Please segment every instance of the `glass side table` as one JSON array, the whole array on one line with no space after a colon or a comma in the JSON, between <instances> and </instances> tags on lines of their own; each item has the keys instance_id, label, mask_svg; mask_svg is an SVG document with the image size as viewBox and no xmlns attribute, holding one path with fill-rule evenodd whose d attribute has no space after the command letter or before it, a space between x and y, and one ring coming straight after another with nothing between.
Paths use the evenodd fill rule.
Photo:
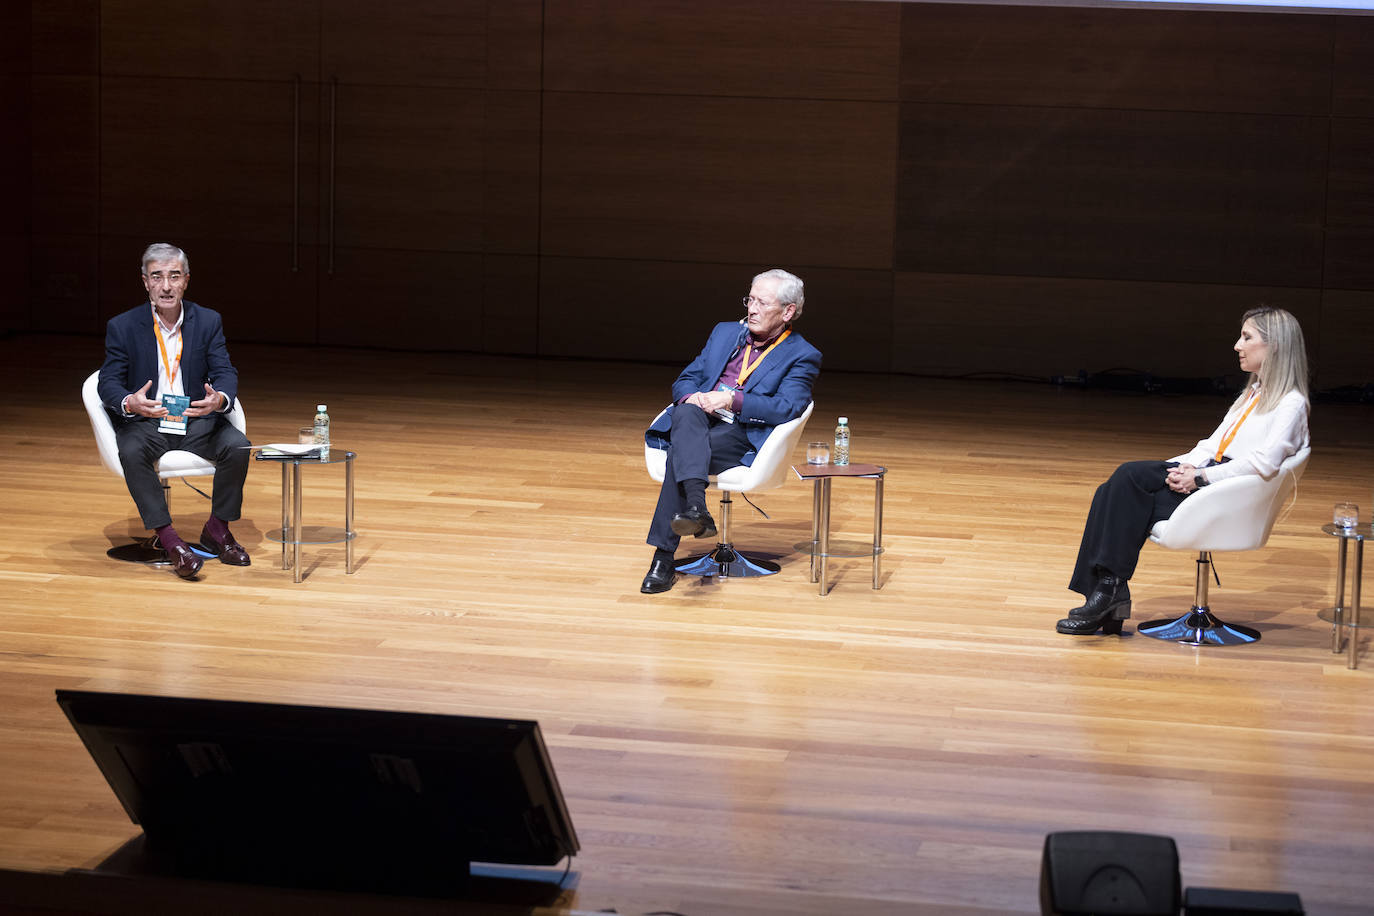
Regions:
<instances>
[{"instance_id":1,"label":"glass side table","mask_svg":"<svg viewBox=\"0 0 1374 916\"><path fill-rule=\"evenodd\" d=\"M817 465L806 464L792 466L799 479L813 481L813 522L811 548L811 582L819 582L819 596L827 595L826 572L827 558L838 555L830 552L830 513L831 481L838 477L872 479L875 485L874 506L874 530L872 546L872 589L880 589L882 541L883 497L886 467L868 464L835 465L831 464Z\"/></svg>"},{"instance_id":2,"label":"glass side table","mask_svg":"<svg viewBox=\"0 0 1374 916\"><path fill-rule=\"evenodd\" d=\"M1374 539L1374 525L1364 524L1346 528L1332 524L1322 526L1323 533L1336 537L1338 541L1338 552L1335 606L1318 611L1318 617L1333 623L1332 644L1332 654L1340 654L1342 630L1345 627L1348 646L1348 669L1357 669L1358 660L1359 628L1374 628L1374 621L1361 623L1360 616L1363 545L1365 540ZM1355 558L1351 574L1351 588L1350 605L1345 605L1345 585L1349 541L1354 541L1356 545ZM1348 620L1345 611L1349 611Z\"/></svg>"},{"instance_id":3,"label":"glass side table","mask_svg":"<svg viewBox=\"0 0 1374 916\"><path fill-rule=\"evenodd\" d=\"M354 573L354 555L353 542L356 537L354 526L354 476L353 463L357 453L332 447L328 458L256 454L255 458L260 461L281 463L282 469L282 527L280 532L269 532L266 537L282 542L282 569L294 569L294 583L302 582L301 544L320 544L344 542L346 546L346 575ZM324 527L311 529L307 538L307 531L302 525L302 466L343 465L345 473L345 516L343 529Z\"/></svg>"}]
</instances>

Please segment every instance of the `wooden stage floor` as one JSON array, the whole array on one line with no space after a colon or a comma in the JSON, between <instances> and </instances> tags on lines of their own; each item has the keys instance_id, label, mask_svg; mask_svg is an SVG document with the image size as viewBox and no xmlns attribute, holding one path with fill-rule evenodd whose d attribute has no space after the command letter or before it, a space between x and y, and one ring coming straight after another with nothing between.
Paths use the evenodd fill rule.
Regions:
<instances>
[{"instance_id":1,"label":"wooden stage floor","mask_svg":"<svg viewBox=\"0 0 1374 916\"><path fill-rule=\"evenodd\" d=\"M295 585L266 533L279 525L280 476L275 465L251 467L243 520L234 529L255 560L246 570L208 563L199 582L107 559L105 549L141 531L123 483L99 465L78 391L100 361L101 341L83 337L21 337L0 341L0 498L5 522L0 542L0 867L33 873L94 866L137 833L52 699L57 687L534 719L540 722L583 847L549 912L670 910L687 914L1036 913L1041 844L1049 831L1105 829L1164 834L1178 841L1185 885L1300 892L1310 914L1368 914L1374 894L1374 651L1350 672L1316 611L1333 603L1336 546L1319 531L1337 500L1371 506L1374 407L1318 404L1313 417L1314 453L1294 505L1262 552L1219 555L1213 610L1264 632L1255 646L1198 650L1141 638L1070 638L1052 631L1075 597L1064 588L1092 489L1122 459L1176 455L1212 429L1224 400L1057 389L1046 385L822 374L810 437L826 438L837 414L852 418L855 460L888 466L883 588L871 590L867 559L832 561L833 591L818 597L798 545L809 538L811 494L799 481L756 498L771 522L736 501L736 543L780 559L782 574L763 580L686 581L660 597L637 591L651 554L643 540L656 489L643 470L641 430L664 402L678 367L236 346L251 438L286 440L327 401L338 446L357 451L357 573L345 576L342 545L306 549L306 581ZM1193 593L1194 557L1147 546L1133 588L1136 622L1183 613ZM870 534L871 485L835 483L834 536L855 545ZM306 522L337 525L342 515L342 474L306 471ZM172 501L183 535L196 536L209 504L179 485Z\"/></svg>"}]
</instances>

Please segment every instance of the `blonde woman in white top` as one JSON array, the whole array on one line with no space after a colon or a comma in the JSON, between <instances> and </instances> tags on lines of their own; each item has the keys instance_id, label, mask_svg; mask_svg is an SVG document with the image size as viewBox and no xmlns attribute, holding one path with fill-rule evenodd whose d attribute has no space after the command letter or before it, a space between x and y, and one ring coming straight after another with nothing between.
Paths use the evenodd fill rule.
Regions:
<instances>
[{"instance_id":1,"label":"blonde woman in white top","mask_svg":"<svg viewBox=\"0 0 1374 916\"><path fill-rule=\"evenodd\" d=\"M1167 461L1137 461L1124 463L1097 489L1087 518L1070 589L1087 597L1087 602L1056 624L1058 632L1078 635L1119 634L1132 606L1127 583L1134 573L1138 554L1155 522L1169 518L1180 503L1200 487L1231 477L1252 474L1268 479L1277 473L1283 460L1308 445L1308 367L1303 333L1296 319L1284 309L1261 307L1246 312L1235 347L1241 369L1249 374L1248 382L1215 431L1186 453Z\"/></svg>"}]
</instances>

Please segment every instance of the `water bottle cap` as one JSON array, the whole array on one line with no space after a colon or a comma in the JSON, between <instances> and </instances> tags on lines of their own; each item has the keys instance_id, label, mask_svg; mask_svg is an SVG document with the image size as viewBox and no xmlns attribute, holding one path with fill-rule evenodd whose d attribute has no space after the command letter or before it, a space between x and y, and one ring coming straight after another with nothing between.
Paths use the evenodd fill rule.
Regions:
<instances>
[{"instance_id":1,"label":"water bottle cap","mask_svg":"<svg viewBox=\"0 0 1374 916\"><path fill-rule=\"evenodd\" d=\"M840 425L847 425L848 421L848 418L844 416L840 416L838 420Z\"/></svg>"},{"instance_id":2,"label":"water bottle cap","mask_svg":"<svg viewBox=\"0 0 1374 916\"><path fill-rule=\"evenodd\" d=\"M320 404L316 406L318 412L326 412L328 407L324 404Z\"/></svg>"}]
</instances>

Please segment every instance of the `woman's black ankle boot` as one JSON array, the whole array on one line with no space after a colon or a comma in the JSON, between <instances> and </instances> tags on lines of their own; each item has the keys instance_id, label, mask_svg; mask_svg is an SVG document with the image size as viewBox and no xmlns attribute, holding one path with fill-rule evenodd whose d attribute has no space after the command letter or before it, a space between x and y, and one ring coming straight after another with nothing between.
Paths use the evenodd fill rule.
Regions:
<instances>
[{"instance_id":1,"label":"woman's black ankle boot","mask_svg":"<svg viewBox=\"0 0 1374 916\"><path fill-rule=\"evenodd\" d=\"M1127 581L1117 576L1107 575L1102 578L1084 606L1070 610L1069 617L1059 621L1056 625L1057 632L1078 635L1090 635L1101 629L1105 635L1120 634L1123 620L1130 618L1131 601Z\"/></svg>"}]
</instances>

